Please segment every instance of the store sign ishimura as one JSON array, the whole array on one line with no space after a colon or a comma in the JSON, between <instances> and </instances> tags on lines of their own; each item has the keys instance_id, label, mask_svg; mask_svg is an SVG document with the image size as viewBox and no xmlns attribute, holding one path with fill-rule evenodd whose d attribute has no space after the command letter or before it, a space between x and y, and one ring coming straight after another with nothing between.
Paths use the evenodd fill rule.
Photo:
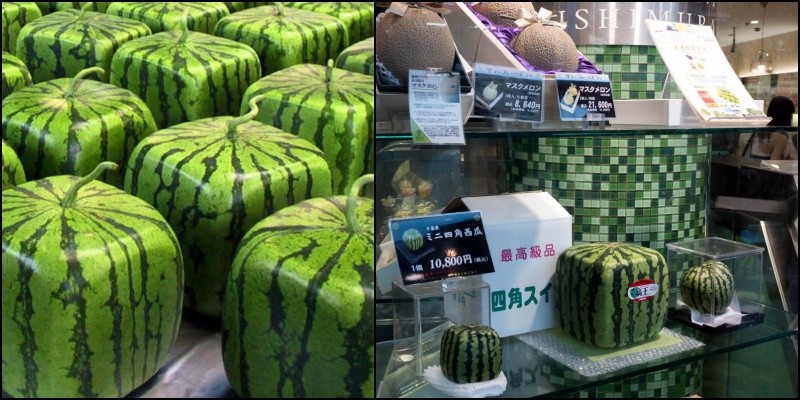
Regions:
<instances>
[{"instance_id":1,"label":"store sign ishimura","mask_svg":"<svg viewBox=\"0 0 800 400\"><path fill-rule=\"evenodd\" d=\"M714 25L716 10L712 3L698 2L596 2L543 2L534 4L537 8L542 7L553 11L555 15L552 19L565 24L566 29L577 45L653 45L644 21L649 19L698 25Z\"/></svg>"}]
</instances>

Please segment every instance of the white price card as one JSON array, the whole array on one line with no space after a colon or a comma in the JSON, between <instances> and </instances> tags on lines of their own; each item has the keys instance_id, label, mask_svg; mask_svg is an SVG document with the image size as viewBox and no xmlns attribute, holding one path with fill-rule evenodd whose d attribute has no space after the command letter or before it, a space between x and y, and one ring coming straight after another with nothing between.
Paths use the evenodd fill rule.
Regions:
<instances>
[{"instance_id":1,"label":"white price card","mask_svg":"<svg viewBox=\"0 0 800 400\"><path fill-rule=\"evenodd\" d=\"M458 73L440 72L434 72L422 70L409 70L409 105L412 136L414 143L435 144L465 144L464 132L462 122L462 109L460 101L460 77Z\"/></svg>"}]
</instances>

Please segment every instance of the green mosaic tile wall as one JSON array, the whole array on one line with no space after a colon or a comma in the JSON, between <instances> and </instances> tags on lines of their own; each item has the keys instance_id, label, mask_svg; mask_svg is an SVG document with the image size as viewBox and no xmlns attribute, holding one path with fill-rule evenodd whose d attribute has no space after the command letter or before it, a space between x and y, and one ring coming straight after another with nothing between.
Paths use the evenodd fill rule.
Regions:
<instances>
[{"instance_id":1,"label":"green mosaic tile wall","mask_svg":"<svg viewBox=\"0 0 800 400\"><path fill-rule=\"evenodd\" d=\"M565 398L677 398L689 396L700 392L702 384L702 374L703 366L702 359L674 367L657 371L579 391L563 396ZM542 374L550 383L560 389L573 387L582 382L577 372L566 369L554 361L542 364Z\"/></svg>"},{"instance_id":2,"label":"green mosaic tile wall","mask_svg":"<svg viewBox=\"0 0 800 400\"><path fill-rule=\"evenodd\" d=\"M619 241L639 244L664 252L668 243L704 236L706 220L706 192L708 173L709 145L707 135L643 135L626 137L584 137L520 139L513 142L513 162L510 173L510 184L514 191L544 190L552 195L573 217L573 242Z\"/></svg>"},{"instance_id":3,"label":"green mosaic tile wall","mask_svg":"<svg viewBox=\"0 0 800 400\"><path fill-rule=\"evenodd\" d=\"M594 46L582 45L577 48L605 73L609 75L615 100L640 99L653 99L659 97L668 71L655 46L610 45L606 46Z\"/></svg>"}]
</instances>

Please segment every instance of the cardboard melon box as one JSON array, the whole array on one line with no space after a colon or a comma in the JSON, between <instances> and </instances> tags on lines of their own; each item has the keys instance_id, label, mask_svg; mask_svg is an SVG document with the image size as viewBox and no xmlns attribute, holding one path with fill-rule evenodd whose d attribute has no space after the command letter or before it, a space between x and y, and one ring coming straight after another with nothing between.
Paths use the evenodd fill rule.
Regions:
<instances>
[{"instance_id":1,"label":"cardboard melon box","mask_svg":"<svg viewBox=\"0 0 800 400\"><path fill-rule=\"evenodd\" d=\"M554 275L558 256L572 244L572 216L547 192L522 192L509 194L460 198L450 203L442 212L481 211L483 222L495 272L481 275L484 281L490 284L490 304L486 305L491 311L491 325L501 337L506 337L556 327L558 323L555 305L552 279ZM381 245L382 253L377 269L379 291L392 281L402 282L396 261L392 262L393 247ZM459 303L445 297L445 315L458 312Z\"/></svg>"}]
</instances>

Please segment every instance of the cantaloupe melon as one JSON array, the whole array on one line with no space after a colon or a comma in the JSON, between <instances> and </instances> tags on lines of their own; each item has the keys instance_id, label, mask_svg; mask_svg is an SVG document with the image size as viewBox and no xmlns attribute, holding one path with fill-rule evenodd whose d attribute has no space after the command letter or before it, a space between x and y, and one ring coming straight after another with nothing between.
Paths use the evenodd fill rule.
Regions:
<instances>
[{"instance_id":1,"label":"cantaloupe melon","mask_svg":"<svg viewBox=\"0 0 800 400\"><path fill-rule=\"evenodd\" d=\"M577 49L571 37L560 27L556 25L548 25L540 23L534 23L524 28L511 42L511 47L524 59L537 68L543 71L575 72L579 65L579 57Z\"/></svg>"},{"instance_id":2,"label":"cantaloupe melon","mask_svg":"<svg viewBox=\"0 0 800 400\"><path fill-rule=\"evenodd\" d=\"M408 69L416 69L439 68L443 70L452 70L456 49L452 35L443 18L436 13L427 9L415 7L408 7L402 17L392 13L385 13L378 22L376 29L376 58L404 85L408 84Z\"/></svg>"},{"instance_id":3,"label":"cantaloupe melon","mask_svg":"<svg viewBox=\"0 0 800 400\"><path fill-rule=\"evenodd\" d=\"M520 12L523 9L529 11L531 15L536 16L533 4L529 2L482 2L474 5L474 9L479 12L485 17L490 20L493 24L508 27L517 27L513 21L521 17Z\"/></svg>"}]
</instances>

